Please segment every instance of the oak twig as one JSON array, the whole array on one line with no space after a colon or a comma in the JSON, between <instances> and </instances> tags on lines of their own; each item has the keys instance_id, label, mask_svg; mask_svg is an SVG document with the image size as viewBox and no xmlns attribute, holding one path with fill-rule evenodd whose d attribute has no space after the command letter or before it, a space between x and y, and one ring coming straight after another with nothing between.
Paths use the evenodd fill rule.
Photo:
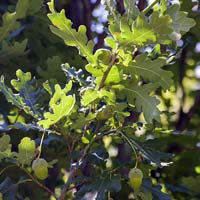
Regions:
<instances>
[{"instance_id":1,"label":"oak twig","mask_svg":"<svg viewBox=\"0 0 200 200\"><path fill-rule=\"evenodd\" d=\"M98 91L99 90L101 90L104 86L106 80L109 73L112 68L112 67L114 64L116 60L118 53L118 49L116 49L112 56L111 60L108 66L108 67L105 72L100 83Z\"/></svg>"},{"instance_id":2,"label":"oak twig","mask_svg":"<svg viewBox=\"0 0 200 200\"><path fill-rule=\"evenodd\" d=\"M159 2L159 0L156 0L153 2L142 11L144 14L148 13L153 7L153 6Z\"/></svg>"}]
</instances>

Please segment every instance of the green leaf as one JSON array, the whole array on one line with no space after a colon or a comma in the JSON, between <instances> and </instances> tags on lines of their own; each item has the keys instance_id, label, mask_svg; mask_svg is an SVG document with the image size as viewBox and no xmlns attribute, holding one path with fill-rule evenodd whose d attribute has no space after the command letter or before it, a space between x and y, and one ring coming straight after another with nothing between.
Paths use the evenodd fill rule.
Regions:
<instances>
[{"instance_id":1,"label":"green leaf","mask_svg":"<svg viewBox=\"0 0 200 200\"><path fill-rule=\"evenodd\" d=\"M11 83L12 85L15 89L16 90L19 92L26 84L27 82L31 80L31 74L30 72L24 73L23 73L21 69L20 69L16 71L16 75L18 79L16 81L15 79L11 80Z\"/></svg>"},{"instance_id":2,"label":"green leaf","mask_svg":"<svg viewBox=\"0 0 200 200\"><path fill-rule=\"evenodd\" d=\"M33 117L38 118L38 116L41 116L40 109L38 103L41 92L40 88L37 88L36 80L33 78L32 80L31 73L29 72L25 73L21 70L20 69L16 71L16 75L18 79L14 80L16 79L11 80L11 85L20 93L20 97L21 97L24 104L23 108L25 112L31 114Z\"/></svg>"},{"instance_id":3,"label":"green leaf","mask_svg":"<svg viewBox=\"0 0 200 200\"><path fill-rule=\"evenodd\" d=\"M165 162L162 160L171 159L172 157L172 155L168 153L164 153L162 152L156 151L149 145L148 144L148 140L146 143L142 143L132 138L130 138L130 140L135 149L137 149L142 155L145 159L149 160L152 165L157 165L158 167L162 167L167 166L173 163L171 162Z\"/></svg>"},{"instance_id":4,"label":"green leaf","mask_svg":"<svg viewBox=\"0 0 200 200\"><path fill-rule=\"evenodd\" d=\"M38 122L39 125L45 127L43 128L48 128L53 124L57 123L60 119L71 114L71 112L75 104L75 96L69 95L65 95L71 90L72 84L72 82L69 82L64 89L60 89L62 88L57 84L55 86L55 92L49 103L49 108L53 111L44 113L44 117L45 119Z\"/></svg>"},{"instance_id":5,"label":"green leaf","mask_svg":"<svg viewBox=\"0 0 200 200\"><path fill-rule=\"evenodd\" d=\"M48 80L43 83L43 87L49 94L51 97L53 95L55 88L56 83L57 85L57 80L53 79L50 79Z\"/></svg>"},{"instance_id":6,"label":"green leaf","mask_svg":"<svg viewBox=\"0 0 200 200\"><path fill-rule=\"evenodd\" d=\"M194 192L199 193L200 178L200 175L199 175L195 177L190 176L188 177L183 177L182 180L183 185L187 187L189 189Z\"/></svg>"},{"instance_id":7,"label":"green leaf","mask_svg":"<svg viewBox=\"0 0 200 200\"><path fill-rule=\"evenodd\" d=\"M26 53L25 50L26 49L28 40L26 39L21 42L15 42L11 45L12 44L9 44L5 41L2 42L2 48L0 52L0 64L4 64L4 65L8 63L9 62L9 58L17 57L18 56L22 55Z\"/></svg>"},{"instance_id":8,"label":"green leaf","mask_svg":"<svg viewBox=\"0 0 200 200\"><path fill-rule=\"evenodd\" d=\"M105 66L94 66L91 64L86 65L85 67L88 72L92 74L92 76L96 77L96 78L95 82L100 83L101 80L105 71L106 71L107 66L103 65Z\"/></svg>"},{"instance_id":9,"label":"green leaf","mask_svg":"<svg viewBox=\"0 0 200 200\"><path fill-rule=\"evenodd\" d=\"M114 83L116 84L120 82L122 78L122 72L119 71L118 67L114 65L111 69L108 76L107 77L105 81L105 85L110 85L108 84Z\"/></svg>"},{"instance_id":10,"label":"green leaf","mask_svg":"<svg viewBox=\"0 0 200 200\"><path fill-rule=\"evenodd\" d=\"M24 137L21 141L19 145L18 146L18 156L17 158L20 163L30 165L31 161L35 155L36 146L34 140L32 140L28 137Z\"/></svg>"},{"instance_id":11,"label":"green leaf","mask_svg":"<svg viewBox=\"0 0 200 200\"><path fill-rule=\"evenodd\" d=\"M138 196L139 196L141 200L148 200L146 199L150 200L153 200L153 197L151 193L149 192L144 192L140 191L138 194Z\"/></svg>"},{"instance_id":12,"label":"green leaf","mask_svg":"<svg viewBox=\"0 0 200 200\"><path fill-rule=\"evenodd\" d=\"M101 0L101 4L104 4L105 5L107 10L109 11L110 17L111 15L114 20L115 24L117 24L119 27L119 21L120 17L118 13L116 11L116 4L115 0Z\"/></svg>"},{"instance_id":13,"label":"green leaf","mask_svg":"<svg viewBox=\"0 0 200 200\"><path fill-rule=\"evenodd\" d=\"M65 76L63 72L62 71L60 65L61 67L62 62L61 58L57 56L53 56L52 58L48 58L47 61L47 68L48 69L44 70L40 67L37 68L37 70L40 76L44 78L45 80L56 79L59 81L64 80Z\"/></svg>"},{"instance_id":14,"label":"green leaf","mask_svg":"<svg viewBox=\"0 0 200 200\"><path fill-rule=\"evenodd\" d=\"M141 86L120 86L118 87L122 96L126 97L129 104L137 106L136 107L138 112L143 112L145 120L149 123L151 123L153 119L154 119L159 122L160 120L160 115L157 106L159 102L156 98L148 95L149 93L150 92L155 90L158 86L159 85L155 84L151 83L153 84L148 84ZM117 86L113 87L117 89Z\"/></svg>"},{"instance_id":15,"label":"green leaf","mask_svg":"<svg viewBox=\"0 0 200 200\"><path fill-rule=\"evenodd\" d=\"M41 108L38 103L41 92L40 88L37 88L37 85L35 79L31 79L31 75L29 72L27 73L22 72L21 70L17 70L16 75L18 79L16 80L11 80L11 85L20 93L18 94L14 94L13 91L4 84L4 79L3 75L1 78L0 85L0 90L4 95L8 102L10 102L22 110L23 110L28 114L32 115L33 117L38 118L38 116L41 116L40 111Z\"/></svg>"},{"instance_id":16,"label":"green leaf","mask_svg":"<svg viewBox=\"0 0 200 200\"><path fill-rule=\"evenodd\" d=\"M29 5L27 13L30 15L32 15L38 12L41 8L43 4L44 0L31 0Z\"/></svg>"},{"instance_id":17,"label":"green leaf","mask_svg":"<svg viewBox=\"0 0 200 200\"><path fill-rule=\"evenodd\" d=\"M170 72L162 69L163 66L166 65L166 59L162 58L158 58L154 60L153 61L148 58L146 53L145 53L136 57L134 61L130 62L127 68L128 69L124 68L130 74L133 76L138 75L142 77L145 81L150 81L154 83L156 83L164 89L169 89L173 82L172 78L173 74Z\"/></svg>"},{"instance_id":18,"label":"green leaf","mask_svg":"<svg viewBox=\"0 0 200 200\"><path fill-rule=\"evenodd\" d=\"M88 83L84 80L84 76L83 71L82 69L77 70L73 67L70 67L68 63L66 63L61 66L61 67L68 79L69 78L70 80L74 80L78 82L79 82L80 85L87 85Z\"/></svg>"},{"instance_id":19,"label":"green leaf","mask_svg":"<svg viewBox=\"0 0 200 200\"><path fill-rule=\"evenodd\" d=\"M26 14L29 7L30 0L18 0L18 2L16 8L16 18L19 19L26 17Z\"/></svg>"},{"instance_id":20,"label":"green leaf","mask_svg":"<svg viewBox=\"0 0 200 200\"><path fill-rule=\"evenodd\" d=\"M89 64L87 65L86 66L86 70L90 73L95 77L96 77L95 82L98 86L99 85L104 75L104 74L108 67L107 65L103 65L102 63L101 67L97 66L94 66L90 64ZM122 78L122 69L121 72L115 64L114 67L113 65L109 73L109 74L106 79L104 85L109 85L115 83L115 84L120 82Z\"/></svg>"},{"instance_id":21,"label":"green leaf","mask_svg":"<svg viewBox=\"0 0 200 200\"><path fill-rule=\"evenodd\" d=\"M5 77L1 76L0 85L0 90L4 95L8 102L9 102L21 109L23 109L24 105L22 99L19 95L14 94L13 91L4 84L4 78Z\"/></svg>"},{"instance_id":22,"label":"green leaf","mask_svg":"<svg viewBox=\"0 0 200 200\"><path fill-rule=\"evenodd\" d=\"M0 27L0 42L5 39L5 38L9 36L10 32L14 31L15 29L19 28L20 24L17 20L21 19L25 17L26 17L27 11L29 7L30 0L18 0L16 7L16 11L12 13L7 12L3 15L2 20L2 27Z\"/></svg>"},{"instance_id":23,"label":"green leaf","mask_svg":"<svg viewBox=\"0 0 200 200\"><path fill-rule=\"evenodd\" d=\"M150 20L147 19L145 15L142 12L133 23L131 29L127 23L125 18L121 18L120 25L121 35L117 36L117 40L119 40L120 44L127 46L130 45L137 45L139 46L152 43L157 43L155 42L162 43L167 43L165 42L169 40L169 35L173 30L171 26L172 20L169 15L163 15L165 16L159 15L158 11L154 11L150 17Z\"/></svg>"},{"instance_id":24,"label":"green leaf","mask_svg":"<svg viewBox=\"0 0 200 200\"><path fill-rule=\"evenodd\" d=\"M124 0L124 5L126 13L127 18L127 22L129 22L130 19L131 21L136 18L139 14L139 9L135 6L136 0Z\"/></svg>"},{"instance_id":25,"label":"green leaf","mask_svg":"<svg viewBox=\"0 0 200 200\"><path fill-rule=\"evenodd\" d=\"M153 199L160 200L171 200L170 196L168 194L164 193L160 190L163 188L159 185L157 185L155 186L151 181L151 179L149 179L145 178L144 180L143 178L143 182L142 186L145 190L149 192L153 195Z\"/></svg>"},{"instance_id":26,"label":"green leaf","mask_svg":"<svg viewBox=\"0 0 200 200\"><path fill-rule=\"evenodd\" d=\"M6 150L8 148L10 141L11 140L9 135L3 135L0 139L0 151L2 152Z\"/></svg>"},{"instance_id":27,"label":"green leaf","mask_svg":"<svg viewBox=\"0 0 200 200\"><path fill-rule=\"evenodd\" d=\"M113 38L109 37L105 38L104 40L106 44L107 45L113 49L116 49L117 48L117 44L115 40Z\"/></svg>"},{"instance_id":28,"label":"green leaf","mask_svg":"<svg viewBox=\"0 0 200 200\"><path fill-rule=\"evenodd\" d=\"M96 114L94 113L89 112L87 116L86 117L85 113L78 113L77 115L77 112L73 112L73 113L70 117L71 122L70 127L71 130L77 129L82 130L84 128L85 124L86 124L96 118Z\"/></svg>"},{"instance_id":29,"label":"green leaf","mask_svg":"<svg viewBox=\"0 0 200 200\"><path fill-rule=\"evenodd\" d=\"M94 101L99 98L99 94L97 90L89 89L85 91L83 95L81 100L81 104L84 106L86 106L93 102Z\"/></svg>"},{"instance_id":30,"label":"green leaf","mask_svg":"<svg viewBox=\"0 0 200 200\"><path fill-rule=\"evenodd\" d=\"M3 15L2 20L2 26L0 28L0 42L6 38L10 33L12 31L18 28L19 28L20 24L20 23L16 21L16 13L9 13L7 12Z\"/></svg>"},{"instance_id":31,"label":"green leaf","mask_svg":"<svg viewBox=\"0 0 200 200\"><path fill-rule=\"evenodd\" d=\"M194 19L190 18L187 17L188 13L183 11L180 11L180 5L178 4L174 4L165 11L165 14L170 15L173 21L172 24L174 29L174 33L171 36L171 38L177 40L181 38L181 34L185 34L184 33L189 31L196 23ZM175 39L174 37L173 35L175 35Z\"/></svg>"},{"instance_id":32,"label":"green leaf","mask_svg":"<svg viewBox=\"0 0 200 200\"><path fill-rule=\"evenodd\" d=\"M55 34L63 39L66 45L70 46L74 46L77 47L80 52L81 55L85 57L86 57L89 62L95 62L96 59L94 58L93 54L94 42L92 41L88 41L86 34L86 27L83 25L79 26L78 32L74 29L70 26L72 26L72 22L68 19L67 19L65 15L65 11L63 10L59 13L54 10L54 2L53 0L49 3L49 7L52 13L47 15L54 26L50 26L51 31Z\"/></svg>"},{"instance_id":33,"label":"green leaf","mask_svg":"<svg viewBox=\"0 0 200 200\"><path fill-rule=\"evenodd\" d=\"M84 93L82 97L81 102L83 106L86 106L90 104L95 101L95 100L104 98L106 99L108 103L114 103L115 101L115 97L116 99L114 92L112 91L106 91L105 89L101 89L100 91L92 89L93 88L88 88Z\"/></svg>"},{"instance_id":34,"label":"green leaf","mask_svg":"<svg viewBox=\"0 0 200 200\"><path fill-rule=\"evenodd\" d=\"M109 191L117 192L121 190L120 176L110 175L109 175L104 177L103 176L93 177L93 180L89 181L89 183L87 183L83 184L80 188L75 194L75 200L88 199L87 196L89 196L89 199L101 200L105 200L106 198L106 192Z\"/></svg>"}]
</instances>

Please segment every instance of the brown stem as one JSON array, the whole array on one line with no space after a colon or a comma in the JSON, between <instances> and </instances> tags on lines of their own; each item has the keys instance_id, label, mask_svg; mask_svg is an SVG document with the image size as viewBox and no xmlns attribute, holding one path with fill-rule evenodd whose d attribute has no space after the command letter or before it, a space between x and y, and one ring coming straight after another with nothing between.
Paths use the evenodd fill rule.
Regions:
<instances>
[{"instance_id":1,"label":"brown stem","mask_svg":"<svg viewBox=\"0 0 200 200\"><path fill-rule=\"evenodd\" d=\"M83 181L83 182L77 185L72 186L68 188L64 188L62 191L62 193L58 200L64 200L65 196L67 193L68 192L72 190L77 188L78 187L79 187L88 181Z\"/></svg>"},{"instance_id":2,"label":"brown stem","mask_svg":"<svg viewBox=\"0 0 200 200\"><path fill-rule=\"evenodd\" d=\"M15 165L10 165L7 167L5 167L2 171L1 169L0 175L6 170L10 168L17 167L21 169L21 170L25 172L28 177L41 188L45 190L50 194L56 198L56 197L53 191L52 191L47 187L41 183L36 179L28 172L23 168L21 166L14 164ZM28 181L30 181L29 179ZM19 183L21 183L20 181Z\"/></svg>"},{"instance_id":3,"label":"brown stem","mask_svg":"<svg viewBox=\"0 0 200 200\"><path fill-rule=\"evenodd\" d=\"M154 2L152 2L149 6L144 9L143 10L144 15L145 14L149 12L153 7L155 5L160 1L158 0L154 0Z\"/></svg>"},{"instance_id":4,"label":"brown stem","mask_svg":"<svg viewBox=\"0 0 200 200\"><path fill-rule=\"evenodd\" d=\"M13 164L15 165L10 165L4 168L0 171L0 175L2 175L4 172L5 171L10 168L16 167L18 165Z\"/></svg>"},{"instance_id":5,"label":"brown stem","mask_svg":"<svg viewBox=\"0 0 200 200\"><path fill-rule=\"evenodd\" d=\"M70 165L70 171L68 179L62 191L60 196L59 196L58 200L64 200L66 193L70 190L71 190L69 186L71 185L69 184L71 180L75 175L77 170L77 168L73 166L73 162L71 160Z\"/></svg>"},{"instance_id":6,"label":"brown stem","mask_svg":"<svg viewBox=\"0 0 200 200\"><path fill-rule=\"evenodd\" d=\"M28 172L23 168L19 166L18 166L20 169L24 171L29 178L41 188L44 190L45 190L51 195L55 198L57 199L56 196L53 191L52 191L47 187L41 183L36 179Z\"/></svg>"},{"instance_id":7,"label":"brown stem","mask_svg":"<svg viewBox=\"0 0 200 200\"><path fill-rule=\"evenodd\" d=\"M113 66L115 62L117 57L118 49L116 49L112 56L112 58L108 66L108 67L105 72L100 83L98 91L99 90L101 90L104 86L104 84L109 73L112 68L112 66Z\"/></svg>"}]
</instances>

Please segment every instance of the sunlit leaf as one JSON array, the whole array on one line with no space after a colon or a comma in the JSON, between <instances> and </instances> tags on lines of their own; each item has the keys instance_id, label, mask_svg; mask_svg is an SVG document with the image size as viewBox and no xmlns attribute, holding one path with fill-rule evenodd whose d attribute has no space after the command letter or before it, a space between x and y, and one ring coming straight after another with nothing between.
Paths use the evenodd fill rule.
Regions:
<instances>
[{"instance_id":1,"label":"sunlit leaf","mask_svg":"<svg viewBox=\"0 0 200 200\"><path fill-rule=\"evenodd\" d=\"M174 4L165 11L165 15L166 14L170 15L173 21L172 24L174 28L174 32L171 36L172 39L176 39L177 40L181 38L181 34L187 32L196 24L194 20L195 19L189 18L187 17L188 13L183 11L180 11L180 5L178 4ZM176 36L173 36L174 35Z\"/></svg>"},{"instance_id":2,"label":"sunlit leaf","mask_svg":"<svg viewBox=\"0 0 200 200\"><path fill-rule=\"evenodd\" d=\"M55 86L55 92L49 103L49 108L53 111L44 113L44 117L45 119L38 122L38 124L44 127L44 128L48 128L53 124L57 123L60 119L66 116L70 115L75 103L75 96L69 95L66 94L71 90L72 84L72 82L69 82L64 89L60 89L62 88L57 84Z\"/></svg>"},{"instance_id":3,"label":"sunlit leaf","mask_svg":"<svg viewBox=\"0 0 200 200\"><path fill-rule=\"evenodd\" d=\"M117 39L123 46L134 45L143 45L157 42L162 44L169 40L169 35L173 30L171 25L172 21L172 20L169 15L160 16L159 13L155 11L151 14L149 22L146 17L143 13L142 13L138 16L135 22L134 21L131 28L126 22L126 18L122 18L120 22L120 27L121 33L118 37L117 35Z\"/></svg>"},{"instance_id":4,"label":"sunlit leaf","mask_svg":"<svg viewBox=\"0 0 200 200\"><path fill-rule=\"evenodd\" d=\"M157 107L157 106L159 102L155 97L149 96L149 92L157 88L159 86L156 84L147 84L143 86L131 86L133 87L122 86L119 90L121 94L122 91L122 93L126 98L129 104L137 106L136 107L138 112L143 112L145 119L149 123L154 119L158 121L160 120L160 113Z\"/></svg>"},{"instance_id":5,"label":"sunlit leaf","mask_svg":"<svg viewBox=\"0 0 200 200\"><path fill-rule=\"evenodd\" d=\"M170 72L162 69L163 66L166 65L166 59L162 58L159 58L155 60L150 60L147 56L147 54L141 54L140 56L136 57L134 61L129 63L127 70L125 66L125 71L126 69L132 76L137 75L141 76L145 81L150 81L159 85L164 89L169 89L173 82L172 78L173 74Z\"/></svg>"},{"instance_id":6,"label":"sunlit leaf","mask_svg":"<svg viewBox=\"0 0 200 200\"><path fill-rule=\"evenodd\" d=\"M86 34L86 27L83 25L79 26L78 32L74 29L70 26L72 26L72 22L68 19L67 19L65 15L65 11L63 10L59 13L54 10L54 4L53 0L49 3L49 7L51 11L51 14L48 14L48 16L54 26L51 26L50 28L52 32L62 38L67 45L70 46L74 46L78 48L81 54L82 55L86 57L88 61L93 62L94 62L93 50L94 44L92 41L88 41Z\"/></svg>"}]
</instances>

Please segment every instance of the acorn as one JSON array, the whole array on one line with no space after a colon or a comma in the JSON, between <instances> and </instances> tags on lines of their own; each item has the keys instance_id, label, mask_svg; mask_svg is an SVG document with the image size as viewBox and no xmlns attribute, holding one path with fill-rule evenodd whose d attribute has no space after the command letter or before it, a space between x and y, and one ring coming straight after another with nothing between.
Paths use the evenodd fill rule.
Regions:
<instances>
[{"instance_id":1,"label":"acorn","mask_svg":"<svg viewBox=\"0 0 200 200\"><path fill-rule=\"evenodd\" d=\"M129 172L128 176L129 178L129 182L130 186L134 189L137 189L141 186L143 177L143 173L140 169L136 168L132 168Z\"/></svg>"},{"instance_id":2,"label":"acorn","mask_svg":"<svg viewBox=\"0 0 200 200\"><path fill-rule=\"evenodd\" d=\"M34 160L32 164L32 168L36 177L41 180L43 180L47 178L48 176L48 164L46 160L39 158L38 158Z\"/></svg>"}]
</instances>

